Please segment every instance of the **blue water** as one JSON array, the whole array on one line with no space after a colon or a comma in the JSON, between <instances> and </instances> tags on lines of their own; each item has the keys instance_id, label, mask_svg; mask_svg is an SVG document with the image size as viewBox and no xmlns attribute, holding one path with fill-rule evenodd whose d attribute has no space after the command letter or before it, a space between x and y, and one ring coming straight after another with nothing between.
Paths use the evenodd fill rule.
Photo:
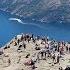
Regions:
<instances>
[{"instance_id":1,"label":"blue water","mask_svg":"<svg viewBox=\"0 0 70 70\"><path fill-rule=\"evenodd\" d=\"M13 17L13 18L17 16L14 16L5 12L0 11L0 46L3 46L4 45L9 41L16 35L22 33L32 33L36 35L38 35L45 36L43 35L48 36L51 38L53 38L57 40L61 41L65 40L63 41L70 41L70 25L64 24L59 24L53 23L49 24L43 23L36 23L38 22L32 23L28 23L24 25L24 24L19 23L15 21L13 21L7 20L12 17ZM24 23L24 20L23 21Z\"/></svg>"}]
</instances>

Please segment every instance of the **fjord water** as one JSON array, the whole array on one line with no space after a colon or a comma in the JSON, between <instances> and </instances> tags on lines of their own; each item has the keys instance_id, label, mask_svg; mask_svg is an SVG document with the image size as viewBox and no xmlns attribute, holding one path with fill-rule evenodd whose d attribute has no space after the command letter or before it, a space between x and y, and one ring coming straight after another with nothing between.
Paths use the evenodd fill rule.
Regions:
<instances>
[{"instance_id":1,"label":"fjord water","mask_svg":"<svg viewBox=\"0 0 70 70\"><path fill-rule=\"evenodd\" d=\"M51 23L52 24L40 23L33 23L29 24L31 23L23 24L19 23L15 21L11 21L7 19L17 17L15 16L14 16L5 12L1 11L0 12L0 47L4 45L8 42L16 35L22 33L32 33L36 35L46 36L50 36L48 37L53 38L60 41L70 41L70 26L66 24L58 24L56 23L57 24ZM24 20L23 21L24 23Z\"/></svg>"}]
</instances>

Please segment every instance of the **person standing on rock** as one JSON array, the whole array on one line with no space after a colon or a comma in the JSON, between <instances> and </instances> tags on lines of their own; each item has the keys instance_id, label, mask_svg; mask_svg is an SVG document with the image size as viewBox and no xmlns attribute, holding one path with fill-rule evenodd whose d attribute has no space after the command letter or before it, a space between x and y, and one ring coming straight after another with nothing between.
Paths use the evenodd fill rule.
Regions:
<instances>
[{"instance_id":1,"label":"person standing on rock","mask_svg":"<svg viewBox=\"0 0 70 70\"><path fill-rule=\"evenodd\" d=\"M58 61L55 63L59 63L60 59L60 57L58 53L56 60Z\"/></svg>"},{"instance_id":2,"label":"person standing on rock","mask_svg":"<svg viewBox=\"0 0 70 70\"><path fill-rule=\"evenodd\" d=\"M44 53L43 55L43 51L41 51L41 59L43 59Z\"/></svg>"},{"instance_id":3,"label":"person standing on rock","mask_svg":"<svg viewBox=\"0 0 70 70\"><path fill-rule=\"evenodd\" d=\"M26 49L26 45L23 41L23 45L24 49Z\"/></svg>"},{"instance_id":4,"label":"person standing on rock","mask_svg":"<svg viewBox=\"0 0 70 70\"><path fill-rule=\"evenodd\" d=\"M53 63L55 63L55 54L52 55Z\"/></svg>"},{"instance_id":5,"label":"person standing on rock","mask_svg":"<svg viewBox=\"0 0 70 70\"><path fill-rule=\"evenodd\" d=\"M18 44L18 46L20 42L19 38L17 41Z\"/></svg>"},{"instance_id":6,"label":"person standing on rock","mask_svg":"<svg viewBox=\"0 0 70 70\"><path fill-rule=\"evenodd\" d=\"M39 57L40 53L37 54L37 60L39 64L40 58Z\"/></svg>"},{"instance_id":7,"label":"person standing on rock","mask_svg":"<svg viewBox=\"0 0 70 70\"><path fill-rule=\"evenodd\" d=\"M68 52L68 46L66 44L66 52Z\"/></svg>"}]
</instances>

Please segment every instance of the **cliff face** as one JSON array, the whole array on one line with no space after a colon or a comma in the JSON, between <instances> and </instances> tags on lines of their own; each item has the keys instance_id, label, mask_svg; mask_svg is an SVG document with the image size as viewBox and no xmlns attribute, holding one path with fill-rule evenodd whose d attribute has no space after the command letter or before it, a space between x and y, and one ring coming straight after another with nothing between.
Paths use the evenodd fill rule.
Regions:
<instances>
[{"instance_id":1,"label":"cliff face","mask_svg":"<svg viewBox=\"0 0 70 70\"><path fill-rule=\"evenodd\" d=\"M43 22L61 22L59 23L66 22L70 22L69 18L70 20L70 0L0 0L0 9L6 11L10 12L11 14L15 14L25 18L29 18L30 20L33 19Z\"/></svg>"}]
</instances>

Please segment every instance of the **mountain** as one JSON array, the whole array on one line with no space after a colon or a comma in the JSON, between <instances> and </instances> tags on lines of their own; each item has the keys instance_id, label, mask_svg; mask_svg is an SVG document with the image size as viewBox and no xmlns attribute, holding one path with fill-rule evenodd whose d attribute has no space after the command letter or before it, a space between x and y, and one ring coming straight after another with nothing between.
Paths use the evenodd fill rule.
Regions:
<instances>
[{"instance_id":1,"label":"mountain","mask_svg":"<svg viewBox=\"0 0 70 70\"><path fill-rule=\"evenodd\" d=\"M34 22L34 20L44 22L48 22L48 23L52 22L56 22L61 23L70 22L70 0L0 0L0 9L4 11L9 12L12 14L13 14L17 15L26 19L29 18L29 20L33 20Z\"/></svg>"}]
</instances>

